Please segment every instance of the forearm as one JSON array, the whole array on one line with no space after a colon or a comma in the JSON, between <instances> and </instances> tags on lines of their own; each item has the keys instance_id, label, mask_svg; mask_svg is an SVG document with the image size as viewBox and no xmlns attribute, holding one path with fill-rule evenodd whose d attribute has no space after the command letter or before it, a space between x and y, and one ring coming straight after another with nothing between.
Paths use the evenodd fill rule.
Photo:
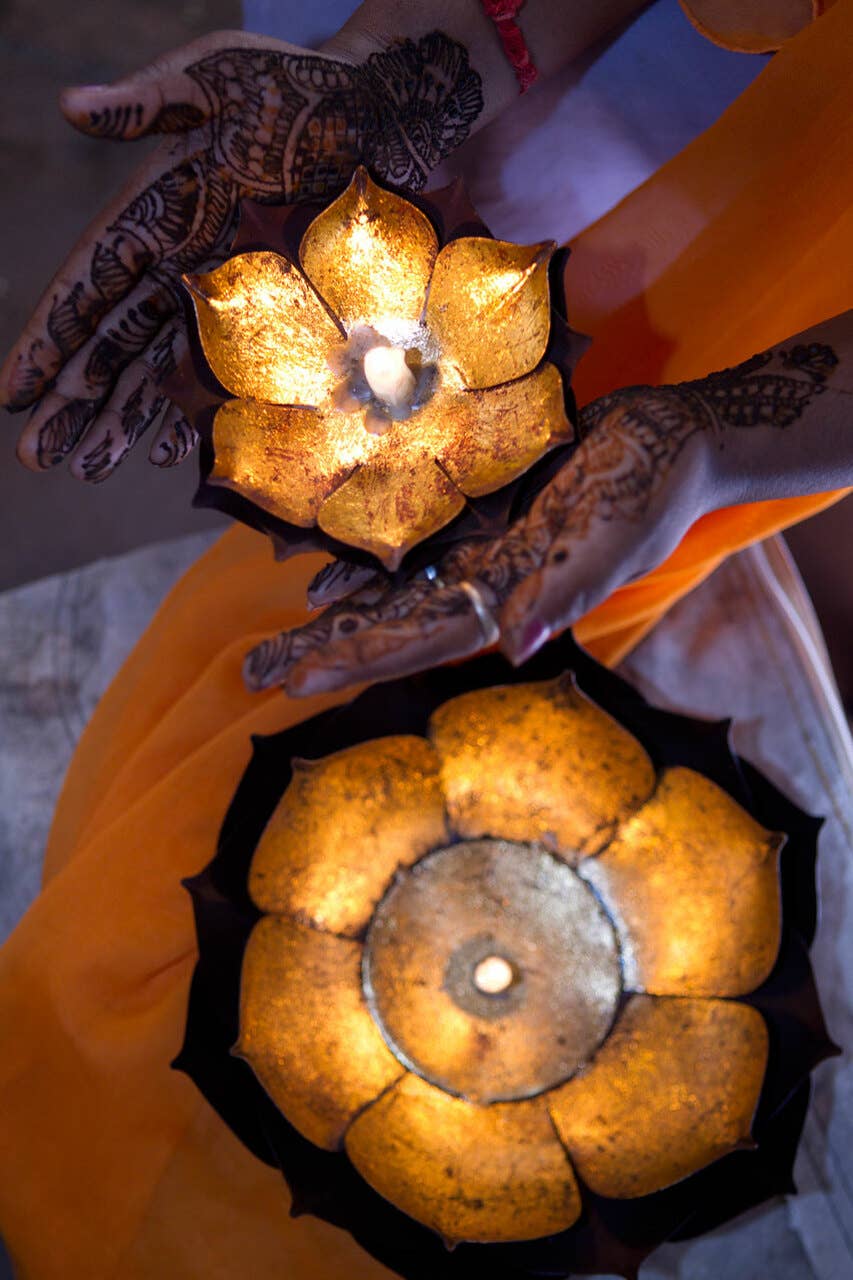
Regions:
<instances>
[{"instance_id":1,"label":"forearm","mask_svg":"<svg viewBox=\"0 0 853 1280\"><path fill-rule=\"evenodd\" d=\"M853 485L853 310L798 334L739 366L691 383L680 384L679 391L702 408L696 417L706 445L712 507L820 492Z\"/></svg>"},{"instance_id":2,"label":"forearm","mask_svg":"<svg viewBox=\"0 0 853 1280\"><path fill-rule=\"evenodd\" d=\"M434 31L443 32L467 51L471 66L482 80L483 109L472 129L480 128L517 100L520 91L511 66L501 46L493 21L486 16L480 0L365 0L341 30L322 50L357 62L403 38L415 40ZM643 5L642 0L527 0L517 19L540 77L545 78L569 63Z\"/></svg>"}]
</instances>

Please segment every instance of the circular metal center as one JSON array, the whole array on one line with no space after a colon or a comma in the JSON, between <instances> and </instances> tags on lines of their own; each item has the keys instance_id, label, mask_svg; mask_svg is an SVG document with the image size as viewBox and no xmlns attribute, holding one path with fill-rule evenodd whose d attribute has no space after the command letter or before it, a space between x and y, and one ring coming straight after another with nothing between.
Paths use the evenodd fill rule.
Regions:
<instances>
[{"instance_id":1,"label":"circular metal center","mask_svg":"<svg viewBox=\"0 0 853 1280\"><path fill-rule=\"evenodd\" d=\"M447 1091L481 1102L531 1097L567 1079L592 1056L612 1025L621 994L619 943L612 923L589 885L575 870L540 847L489 839L462 842L429 854L398 876L373 915L364 951L363 980L369 1007L388 1045L405 1066Z\"/></svg>"}]
</instances>

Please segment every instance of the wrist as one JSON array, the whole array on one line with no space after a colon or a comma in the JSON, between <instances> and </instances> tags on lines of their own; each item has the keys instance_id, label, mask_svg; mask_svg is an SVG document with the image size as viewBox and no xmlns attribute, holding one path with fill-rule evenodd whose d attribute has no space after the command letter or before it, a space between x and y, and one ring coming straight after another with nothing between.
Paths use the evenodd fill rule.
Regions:
<instances>
[{"instance_id":1,"label":"wrist","mask_svg":"<svg viewBox=\"0 0 853 1280\"><path fill-rule=\"evenodd\" d=\"M385 53L395 45L406 40L416 42L437 31L456 44L480 82L483 105L473 129L478 129L502 111L518 94L514 74L501 49L490 20L486 17L479 0L436 0L426 6L422 0L364 0L333 38L322 46L322 52L351 63L364 64L372 55Z\"/></svg>"},{"instance_id":2,"label":"wrist","mask_svg":"<svg viewBox=\"0 0 853 1280\"><path fill-rule=\"evenodd\" d=\"M721 431L712 400L694 385L674 389L690 403L693 428L689 443L693 471L701 516L724 507L738 505L750 499L744 493L744 479L746 463L743 453L749 442L726 430Z\"/></svg>"},{"instance_id":3,"label":"wrist","mask_svg":"<svg viewBox=\"0 0 853 1280\"><path fill-rule=\"evenodd\" d=\"M853 453L850 443L850 424L853 419L853 363L846 358L853 338L853 313L846 313L733 366L676 388L696 405L697 420L701 420L709 473L724 506L789 497L842 487L850 483Z\"/></svg>"}]
</instances>

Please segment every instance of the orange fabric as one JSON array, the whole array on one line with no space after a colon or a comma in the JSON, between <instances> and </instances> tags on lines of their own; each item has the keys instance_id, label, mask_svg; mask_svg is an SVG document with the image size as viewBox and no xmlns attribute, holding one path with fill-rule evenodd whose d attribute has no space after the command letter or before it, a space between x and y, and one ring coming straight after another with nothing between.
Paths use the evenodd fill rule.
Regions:
<instances>
[{"instance_id":1,"label":"orange fabric","mask_svg":"<svg viewBox=\"0 0 853 1280\"><path fill-rule=\"evenodd\" d=\"M211 857L219 824L250 751L250 735L281 729L333 700L291 703L276 693L252 697L241 688L240 665L244 651L269 631L301 621L305 586L318 561L304 558L285 568L274 565L264 539L235 527L178 584L105 697L81 742L65 783L47 853L44 891L0 955L0 1016L5 1033L0 1065L0 1224L23 1280L146 1278L378 1277L386 1274L340 1233L308 1218L290 1221L280 1178L245 1152L170 1062L181 1042L194 939L189 899L178 883ZM853 46L853 0L842 0L826 17L791 42L719 123L579 240L569 268L574 321L597 338L579 376L586 397L622 383L692 376L733 361L853 304L853 85L846 52ZM660 572L621 591L585 620L578 633L611 660L729 550L832 501L822 497L739 508L703 519Z\"/></svg>"}]
</instances>

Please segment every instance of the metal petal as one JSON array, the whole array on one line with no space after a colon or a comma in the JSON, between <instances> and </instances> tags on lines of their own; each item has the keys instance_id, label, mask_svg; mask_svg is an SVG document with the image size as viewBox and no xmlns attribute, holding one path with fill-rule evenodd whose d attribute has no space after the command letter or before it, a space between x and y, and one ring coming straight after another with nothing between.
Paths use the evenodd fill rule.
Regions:
<instances>
[{"instance_id":1,"label":"metal petal","mask_svg":"<svg viewBox=\"0 0 853 1280\"><path fill-rule=\"evenodd\" d=\"M390 431L382 440L385 447L369 462L354 472L323 504L319 512L318 524L329 536L372 553L391 571L397 568L408 550L450 522L465 506L464 496L439 466L432 451L411 446L397 450L389 446L393 437ZM399 429L410 424L394 424Z\"/></svg>"},{"instance_id":2,"label":"metal petal","mask_svg":"<svg viewBox=\"0 0 853 1280\"><path fill-rule=\"evenodd\" d=\"M638 741L576 689L570 678L474 691L444 704L432 717L429 734L442 760L442 778L451 825L461 836L491 836L522 841L537 841L571 861L604 846L618 824L651 795L655 780L653 765Z\"/></svg>"},{"instance_id":3,"label":"metal petal","mask_svg":"<svg viewBox=\"0 0 853 1280\"><path fill-rule=\"evenodd\" d=\"M437 757L430 744L418 736L386 737L346 749L316 762L294 761L293 778L269 821L254 854L249 879L250 896L262 911L286 914L331 932L356 935L364 928L398 867L410 865L426 852L445 843L448 834Z\"/></svg>"},{"instance_id":4,"label":"metal petal","mask_svg":"<svg viewBox=\"0 0 853 1280\"><path fill-rule=\"evenodd\" d=\"M401 321L408 327L419 321L438 248L437 236L427 217L410 202L375 185L363 167L357 169L347 189L310 224L302 240L299 253L301 264L314 285L349 329L358 323L369 325L391 337L397 337Z\"/></svg>"},{"instance_id":5,"label":"metal petal","mask_svg":"<svg viewBox=\"0 0 853 1280\"><path fill-rule=\"evenodd\" d=\"M622 934L626 987L661 995L743 995L760 986L774 965L781 937L781 908L777 861L783 838L764 829L714 783L689 769L677 768L666 771L653 798L622 825L612 844L598 858L584 863L581 874L596 887Z\"/></svg>"},{"instance_id":6,"label":"metal petal","mask_svg":"<svg viewBox=\"0 0 853 1280\"><path fill-rule=\"evenodd\" d=\"M388 1050L363 1002L360 979L361 947L353 941L318 932L275 917L263 917L252 932L244 956L241 984L240 1032L235 1054L246 1059L275 1105L308 1140L328 1150L337 1149L353 1116L402 1075L401 1065Z\"/></svg>"},{"instance_id":7,"label":"metal petal","mask_svg":"<svg viewBox=\"0 0 853 1280\"><path fill-rule=\"evenodd\" d=\"M452 437L441 455L443 464L458 486L468 497L479 497L493 492L525 472L553 443L572 438L572 429L565 412L562 379L555 366L545 363L531 375L499 387L463 392L440 406L447 428L452 428Z\"/></svg>"},{"instance_id":8,"label":"metal petal","mask_svg":"<svg viewBox=\"0 0 853 1280\"><path fill-rule=\"evenodd\" d=\"M302 274L284 258L272 252L262 251L236 255L209 274L183 277L193 299L204 355L217 378L234 395L278 404L319 405L334 386L335 376L326 360L331 350L343 341L340 330Z\"/></svg>"},{"instance_id":9,"label":"metal petal","mask_svg":"<svg viewBox=\"0 0 853 1280\"><path fill-rule=\"evenodd\" d=\"M750 1127L764 1079L768 1048L767 1030L760 1014L750 1006L718 1000L666 999L632 996L614 1030L589 1067L565 1085L548 1095L550 1114L582 1180L597 1194L620 1199L646 1195L667 1187L749 1141Z\"/></svg>"},{"instance_id":10,"label":"metal petal","mask_svg":"<svg viewBox=\"0 0 853 1280\"><path fill-rule=\"evenodd\" d=\"M548 262L557 245L552 241L528 247L479 237L462 237L443 247L436 261L426 307L426 324L441 344L442 358L457 368L468 388L490 387L528 374L544 356L550 329L550 305Z\"/></svg>"},{"instance_id":11,"label":"metal petal","mask_svg":"<svg viewBox=\"0 0 853 1280\"><path fill-rule=\"evenodd\" d=\"M214 466L207 482L233 490L278 518L303 527L313 526L322 503L346 478L355 467L372 456L380 441L365 430L360 416L338 412L328 407L323 411L304 408L263 404L249 400L232 400L221 406L215 417L213 430Z\"/></svg>"},{"instance_id":12,"label":"metal petal","mask_svg":"<svg viewBox=\"0 0 853 1280\"><path fill-rule=\"evenodd\" d=\"M450 1242L465 1241L490 1242L533 1239L566 1229L579 1217L581 1206L576 1180L551 1125L542 1099L482 1107L449 1096L413 1075L407 1075L354 1121L346 1136L346 1150L357 1169L378 1192L409 1215L440 1233Z\"/></svg>"}]
</instances>

